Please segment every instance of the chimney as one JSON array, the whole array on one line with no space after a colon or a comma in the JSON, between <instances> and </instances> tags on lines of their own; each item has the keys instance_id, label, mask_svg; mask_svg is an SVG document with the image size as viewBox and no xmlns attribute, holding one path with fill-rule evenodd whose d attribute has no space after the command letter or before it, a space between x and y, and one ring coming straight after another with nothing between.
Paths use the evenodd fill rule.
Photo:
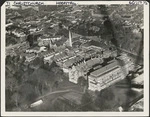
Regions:
<instances>
[{"instance_id":1,"label":"chimney","mask_svg":"<svg viewBox=\"0 0 150 117\"><path fill-rule=\"evenodd\" d=\"M69 29L69 46L72 47L72 35Z\"/></svg>"},{"instance_id":2,"label":"chimney","mask_svg":"<svg viewBox=\"0 0 150 117\"><path fill-rule=\"evenodd\" d=\"M50 38L49 43L49 48L52 48L52 40Z\"/></svg>"}]
</instances>

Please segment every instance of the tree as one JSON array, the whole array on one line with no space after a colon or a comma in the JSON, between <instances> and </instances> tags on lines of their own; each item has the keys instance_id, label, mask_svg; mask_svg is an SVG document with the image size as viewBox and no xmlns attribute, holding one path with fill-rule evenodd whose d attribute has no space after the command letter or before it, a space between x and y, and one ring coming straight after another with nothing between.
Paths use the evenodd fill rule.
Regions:
<instances>
[{"instance_id":1,"label":"tree","mask_svg":"<svg viewBox=\"0 0 150 117\"><path fill-rule=\"evenodd\" d=\"M116 103L115 100L115 96L112 90L107 88L108 89L104 89L100 91L96 99L95 100L95 105L100 108L101 111L105 111L105 110L113 108L114 104Z\"/></svg>"},{"instance_id":2,"label":"tree","mask_svg":"<svg viewBox=\"0 0 150 117\"><path fill-rule=\"evenodd\" d=\"M19 56L15 56L14 61L16 63L18 63L20 59L20 57Z\"/></svg>"},{"instance_id":3,"label":"tree","mask_svg":"<svg viewBox=\"0 0 150 117\"><path fill-rule=\"evenodd\" d=\"M43 59L39 57L38 57L34 59L32 64L34 65L38 65L43 66L44 62L43 64Z\"/></svg>"},{"instance_id":4,"label":"tree","mask_svg":"<svg viewBox=\"0 0 150 117\"><path fill-rule=\"evenodd\" d=\"M43 64L43 66L40 67L46 70L50 70L50 66L48 62L45 64Z\"/></svg>"},{"instance_id":5,"label":"tree","mask_svg":"<svg viewBox=\"0 0 150 117\"><path fill-rule=\"evenodd\" d=\"M108 14L107 9L108 8L104 5L98 5L98 9L101 14L107 15Z\"/></svg>"},{"instance_id":6,"label":"tree","mask_svg":"<svg viewBox=\"0 0 150 117\"><path fill-rule=\"evenodd\" d=\"M14 103L15 101L15 106L18 108L20 96L21 95L17 92L13 93L13 95L11 97L11 99Z\"/></svg>"},{"instance_id":7,"label":"tree","mask_svg":"<svg viewBox=\"0 0 150 117\"><path fill-rule=\"evenodd\" d=\"M81 86L86 87L87 85L87 80L82 76L78 78L78 84Z\"/></svg>"},{"instance_id":8,"label":"tree","mask_svg":"<svg viewBox=\"0 0 150 117\"><path fill-rule=\"evenodd\" d=\"M15 91L18 87L18 83L16 79L13 77L9 78L6 78L6 89L10 90L11 92Z\"/></svg>"},{"instance_id":9,"label":"tree","mask_svg":"<svg viewBox=\"0 0 150 117\"><path fill-rule=\"evenodd\" d=\"M26 59L25 56L23 56L20 61L21 65L22 64L24 63Z\"/></svg>"},{"instance_id":10,"label":"tree","mask_svg":"<svg viewBox=\"0 0 150 117\"><path fill-rule=\"evenodd\" d=\"M21 96L20 101L20 103L23 104L29 104L33 102L34 100L35 102L35 98L36 99L38 95L36 91L35 90L34 86L28 83L24 83L20 88L18 92L20 93L20 98Z\"/></svg>"},{"instance_id":11,"label":"tree","mask_svg":"<svg viewBox=\"0 0 150 117\"><path fill-rule=\"evenodd\" d=\"M6 34L6 46L9 46L11 44L17 44L17 40L18 38L13 34L9 34L11 35Z\"/></svg>"},{"instance_id":12,"label":"tree","mask_svg":"<svg viewBox=\"0 0 150 117\"><path fill-rule=\"evenodd\" d=\"M5 92L6 92L5 96L6 102L6 110L8 111L9 109L9 111L15 106L10 99L10 97L11 97L13 93L8 89L6 89Z\"/></svg>"},{"instance_id":13,"label":"tree","mask_svg":"<svg viewBox=\"0 0 150 117\"><path fill-rule=\"evenodd\" d=\"M7 56L6 57L6 65L9 64L11 64L11 56L9 55Z\"/></svg>"},{"instance_id":14,"label":"tree","mask_svg":"<svg viewBox=\"0 0 150 117\"><path fill-rule=\"evenodd\" d=\"M32 47L34 42L33 37L33 35L29 35L31 34L28 35L26 40L29 42L30 46L31 47Z\"/></svg>"},{"instance_id":15,"label":"tree","mask_svg":"<svg viewBox=\"0 0 150 117\"><path fill-rule=\"evenodd\" d=\"M92 96L86 91L83 95L81 99L81 110L84 111L92 111L94 109L92 103L93 103Z\"/></svg>"},{"instance_id":16,"label":"tree","mask_svg":"<svg viewBox=\"0 0 150 117\"><path fill-rule=\"evenodd\" d=\"M24 71L20 69L20 68L19 66L17 70L14 75L14 76L18 83L22 83L22 79L21 79L24 72L22 72Z\"/></svg>"}]
</instances>

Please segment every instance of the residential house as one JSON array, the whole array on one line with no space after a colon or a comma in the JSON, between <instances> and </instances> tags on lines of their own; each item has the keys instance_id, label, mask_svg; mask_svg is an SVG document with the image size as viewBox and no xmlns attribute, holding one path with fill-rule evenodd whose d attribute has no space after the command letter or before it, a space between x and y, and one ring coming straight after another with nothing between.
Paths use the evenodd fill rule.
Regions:
<instances>
[{"instance_id":1,"label":"residential house","mask_svg":"<svg viewBox=\"0 0 150 117\"><path fill-rule=\"evenodd\" d=\"M49 63L49 65L52 61L52 57L54 56L55 52L51 51L44 51L46 52L41 52L39 56L45 57L44 58L44 64Z\"/></svg>"},{"instance_id":2,"label":"residential house","mask_svg":"<svg viewBox=\"0 0 150 117\"><path fill-rule=\"evenodd\" d=\"M26 50L26 53L39 53L40 51L40 47L33 47L35 48L30 48Z\"/></svg>"},{"instance_id":3,"label":"residential house","mask_svg":"<svg viewBox=\"0 0 150 117\"><path fill-rule=\"evenodd\" d=\"M49 45L51 48L54 42L62 39L62 37L51 37L47 36L49 37L45 36L40 36L42 37L39 37L38 41L38 45L41 46L45 46Z\"/></svg>"},{"instance_id":4,"label":"residential house","mask_svg":"<svg viewBox=\"0 0 150 117\"><path fill-rule=\"evenodd\" d=\"M29 43L25 42L23 42L13 45L11 45L6 47L6 56L10 55L14 56L12 55L15 55L16 51L15 53L16 50L23 51L24 51L29 48Z\"/></svg>"},{"instance_id":5,"label":"residential house","mask_svg":"<svg viewBox=\"0 0 150 117\"><path fill-rule=\"evenodd\" d=\"M29 62L30 62L34 60L38 55L34 54L35 53L29 53L31 54L26 54L25 58L27 59L24 61Z\"/></svg>"}]
</instances>

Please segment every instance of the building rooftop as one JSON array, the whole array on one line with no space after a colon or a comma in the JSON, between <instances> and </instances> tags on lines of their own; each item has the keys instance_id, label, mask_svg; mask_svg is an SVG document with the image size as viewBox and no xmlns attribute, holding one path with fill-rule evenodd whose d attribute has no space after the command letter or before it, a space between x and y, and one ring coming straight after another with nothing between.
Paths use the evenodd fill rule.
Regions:
<instances>
[{"instance_id":1,"label":"building rooftop","mask_svg":"<svg viewBox=\"0 0 150 117\"><path fill-rule=\"evenodd\" d=\"M37 54L41 57L47 55L51 55L55 53L52 51L44 51L40 53Z\"/></svg>"},{"instance_id":2,"label":"building rooftop","mask_svg":"<svg viewBox=\"0 0 150 117\"><path fill-rule=\"evenodd\" d=\"M84 44L82 45L86 47L93 46L100 47L104 49L108 48L107 45L101 42L96 41L92 40L88 42L87 42Z\"/></svg>"},{"instance_id":3,"label":"building rooftop","mask_svg":"<svg viewBox=\"0 0 150 117\"><path fill-rule=\"evenodd\" d=\"M144 77L142 73L141 75L140 75L132 80L132 82L136 83L137 84L143 84L144 80Z\"/></svg>"},{"instance_id":4,"label":"building rooftop","mask_svg":"<svg viewBox=\"0 0 150 117\"><path fill-rule=\"evenodd\" d=\"M31 50L29 49L33 50L37 50L36 51L40 50L40 47L36 47L38 46L31 48L28 49Z\"/></svg>"},{"instance_id":5,"label":"building rooftop","mask_svg":"<svg viewBox=\"0 0 150 117\"><path fill-rule=\"evenodd\" d=\"M55 55L54 59L56 60L60 60L65 58L68 57L68 54L65 52L61 53L57 54L59 55Z\"/></svg>"},{"instance_id":6,"label":"building rooftop","mask_svg":"<svg viewBox=\"0 0 150 117\"><path fill-rule=\"evenodd\" d=\"M91 50L86 50L86 52L84 53L91 55L91 54L95 54L97 52L95 50L89 49Z\"/></svg>"},{"instance_id":7,"label":"building rooftop","mask_svg":"<svg viewBox=\"0 0 150 117\"><path fill-rule=\"evenodd\" d=\"M63 64L67 67L68 67L72 65L76 60L75 59L77 58L73 58L68 60Z\"/></svg>"},{"instance_id":8,"label":"building rooftop","mask_svg":"<svg viewBox=\"0 0 150 117\"><path fill-rule=\"evenodd\" d=\"M98 58L93 58L95 59L88 60L86 63L87 66L89 67L93 67L93 65L100 63L100 59Z\"/></svg>"},{"instance_id":9,"label":"building rooftop","mask_svg":"<svg viewBox=\"0 0 150 117\"><path fill-rule=\"evenodd\" d=\"M35 56L35 54L33 53L29 54L26 54L26 57L29 58Z\"/></svg>"},{"instance_id":10,"label":"building rooftop","mask_svg":"<svg viewBox=\"0 0 150 117\"><path fill-rule=\"evenodd\" d=\"M92 76L97 77L101 75L106 72L111 71L113 69L117 68L118 66L118 62L116 61L114 62L113 62L103 67L102 67L99 69L91 73Z\"/></svg>"},{"instance_id":11,"label":"building rooftop","mask_svg":"<svg viewBox=\"0 0 150 117\"><path fill-rule=\"evenodd\" d=\"M74 67L79 71L86 71L90 69L96 64L100 63L100 59L98 58L94 58L92 59L91 59L85 62L81 61L83 62L77 62L77 65Z\"/></svg>"},{"instance_id":12,"label":"building rooftop","mask_svg":"<svg viewBox=\"0 0 150 117\"><path fill-rule=\"evenodd\" d=\"M10 45L6 47L6 51L8 49L14 48L17 48L18 47L26 44L26 42L21 42L23 43L18 43L14 45Z\"/></svg>"}]
</instances>

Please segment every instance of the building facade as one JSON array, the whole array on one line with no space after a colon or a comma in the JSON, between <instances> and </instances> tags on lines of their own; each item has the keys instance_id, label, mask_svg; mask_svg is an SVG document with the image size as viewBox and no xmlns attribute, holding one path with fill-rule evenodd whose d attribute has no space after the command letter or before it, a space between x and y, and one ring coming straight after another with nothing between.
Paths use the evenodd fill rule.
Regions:
<instances>
[{"instance_id":1,"label":"building facade","mask_svg":"<svg viewBox=\"0 0 150 117\"><path fill-rule=\"evenodd\" d=\"M30 54L28 54L25 56L26 60L24 61L28 62L31 62L32 61L37 57L39 56L33 53Z\"/></svg>"},{"instance_id":2,"label":"building facade","mask_svg":"<svg viewBox=\"0 0 150 117\"><path fill-rule=\"evenodd\" d=\"M121 67L119 66L117 61L114 62L109 64L105 66L98 69L99 70L94 71L91 73L90 74L88 77L88 85L89 85L88 89L94 91L98 90L99 91L109 86L117 81L122 79L126 77L125 76L122 71Z\"/></svg>"},{"instance_id":3,"label":"building facade","mask_svg":"<svg viewBox=\"0 0 150 117\"><path fill-rule=\"evenodd\" d=\"M78 78L82 76L83 77L87 80L87 73L88 73L90 69L92 69L94 65L98 64L102 61L101 60L100 58L91 58L91 59L86 61L84 60L80 62L78 62L74 65L71 67L70 67L68 71L69 71L69 81L74 83L77 84L78 82Z\"/></svg>"}]
</instances>

